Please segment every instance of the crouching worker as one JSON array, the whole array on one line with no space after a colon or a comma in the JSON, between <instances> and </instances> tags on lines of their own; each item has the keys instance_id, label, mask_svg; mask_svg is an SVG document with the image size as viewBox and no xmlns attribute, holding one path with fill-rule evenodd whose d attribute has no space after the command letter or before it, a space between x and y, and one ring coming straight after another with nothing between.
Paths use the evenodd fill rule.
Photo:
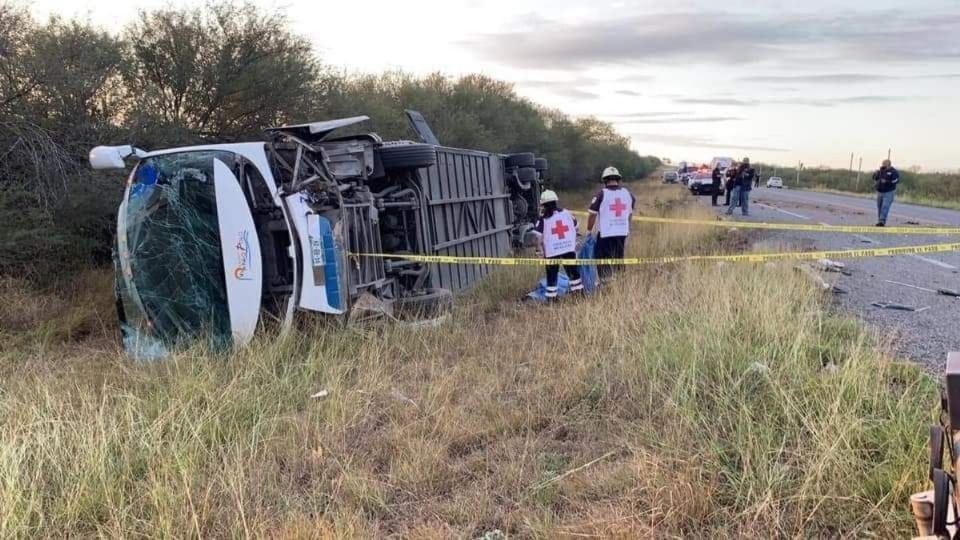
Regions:
<instances>
[{"instance_id":1,"label":"crouching worker","mask_svg":"<svg viewBox=\"0 0 960 540\"><path fill-rule=\"evenodd\" d=\"M564 270L569 280L569 293L576 295L582 294L584 289L580 273L576 261L576 249L577 221L569 211L558 206L558 195L553 190L546 190L541 194L540 201L542 213L534 229L541 235L542 240L543 254L546 259L559 261L570 260L573 264L563 264ZM554 301L558 296L558 284L560 263L546 266L547 287L545 296L548 301Z\"/></svg>"}]
</instances>

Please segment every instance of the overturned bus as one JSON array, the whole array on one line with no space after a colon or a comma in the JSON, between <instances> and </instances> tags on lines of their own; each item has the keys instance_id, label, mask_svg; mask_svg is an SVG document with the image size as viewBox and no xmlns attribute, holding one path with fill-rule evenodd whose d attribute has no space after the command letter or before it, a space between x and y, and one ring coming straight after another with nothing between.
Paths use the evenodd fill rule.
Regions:
<instances>
[{"instance_id":1,"label":"overturned bus","mask_svg":"<svg viewBox=\"0 0 960 540\"><path fill-rule=\"evenodd\" d=\"M118 311L124 347L135 359L164 357L173 349L204 338L217 348L248 342L262 327L273 322L286 329L302 314L315 313L337 316L374 313L385 316L432 313L490 271L484 265L435 265L358 254L504 256L528 243L547 162L529 153L504 155L442 146L419 113L407 111L411 125L423 142L384 141L374 133L336 136L337 131L348 127L353 134L367 116L267 129L264 142L195 146L147 152L130 146L93 148L89 157L94 169L124 168L127 157L136 159L118 214L114 263Z\"/></svg>"}]
</instances>

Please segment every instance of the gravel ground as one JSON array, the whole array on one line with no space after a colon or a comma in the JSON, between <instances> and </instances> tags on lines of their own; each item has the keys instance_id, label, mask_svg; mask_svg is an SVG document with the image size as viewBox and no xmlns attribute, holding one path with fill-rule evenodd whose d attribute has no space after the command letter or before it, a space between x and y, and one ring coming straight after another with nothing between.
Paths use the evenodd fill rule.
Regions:
<instances>
[{"instance_id":1,"label":"gravel ground","mask_svg":"<svg viewBox=\"0 0 960 540\"><path fill-rule=\"evenodd\" d=\"M919 362L933 373L942 374L947 352L960 350L960 299L914 288L960 290L960 252L931 255L852 259L842 261L852 275L848 276L831 272L821 273L823 278L849 292L835 295L836 304L840 309L855 313L878 333L898 356ZM734 218L754 221L841 225L873 225L876 221L875 205L871 200L813 192L759 188L751 193L751 217L743 218L736 210ZM773 251L781 249L856 249L956 242L956 237L872 234L862 235L786 231L760 233L756 245L757 251ZM895 203L889 225L960 226L960 212ZM896 303L914 307L919 311L909 312L873 307L874 302ZM701 196L701 201L710 206L709 198Z\"/></svg>"}]
</instances>

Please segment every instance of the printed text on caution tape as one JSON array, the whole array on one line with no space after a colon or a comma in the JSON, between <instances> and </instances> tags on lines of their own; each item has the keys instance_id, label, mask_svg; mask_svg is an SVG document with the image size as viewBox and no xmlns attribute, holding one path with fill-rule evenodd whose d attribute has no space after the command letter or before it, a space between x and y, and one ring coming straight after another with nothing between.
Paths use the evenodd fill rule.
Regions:
<instances>
[{"instance_id":1,"label":"printed text on caution tape","mask_svg":"<svg viewBox=\"0 0 960 540\"><path fill-rule=\"evenodd\" d=\"M643 216L633 216L632 221L640 223L690 225L730 228L827 232L865 234L882 234L935 235L960 235L960 228L940 227L892 227L831 225L788 223L771 223L736 221L706 220ZM585 215L585 212L571 212L578 215Z\"/></svg>"},{"instance_id":2,"label":"printed text on caution tape","mask_svg":"<svg viewBox=\"0 0 960 540\"><path fill-rule=\"evenodd\" d=\"M370 253L366 254L350 254L355 257L408 260L414 262L445 264L521 266L547 266L559 264L600 265L634 265L663 264L683 262L714 262L718 261L755 263L773 261L836 259L897 256L902 255L939 253L960 251L960 243L941 244L868 249L773 253L750 253L730 255L691 255L614 259L582 259L561 261L538 258L512 258L399 254Z\"/></svg>"}]
</instances>

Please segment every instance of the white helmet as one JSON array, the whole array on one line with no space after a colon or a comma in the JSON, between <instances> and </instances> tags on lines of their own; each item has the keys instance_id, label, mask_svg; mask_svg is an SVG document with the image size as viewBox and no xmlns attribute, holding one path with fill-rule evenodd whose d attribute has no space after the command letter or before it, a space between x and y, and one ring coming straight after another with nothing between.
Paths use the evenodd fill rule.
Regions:
<instances>
[{"instance_id":1,"label":"white helmet","mask_svg":"<svg viewBox=\"0 0 960 540\"><path fill-rule=\"evenodd\" d=\"M540 198L540 204L543 205L550 202L557 202L558 198L557 194L552 190L546 190L541 193Z\"/></svg>"},{"instance_id":2,"label":"white helmet","mask_svg":"<svg viewBox=\"0 0 960 540\"><path fill-rule=\"evenodd\" d=\"M609 178L619 180L621 179L621 175L619 171L616 167L610 166L605 169L602 174L601 180L606 180Z\"/></svg>"}]
</instances>

